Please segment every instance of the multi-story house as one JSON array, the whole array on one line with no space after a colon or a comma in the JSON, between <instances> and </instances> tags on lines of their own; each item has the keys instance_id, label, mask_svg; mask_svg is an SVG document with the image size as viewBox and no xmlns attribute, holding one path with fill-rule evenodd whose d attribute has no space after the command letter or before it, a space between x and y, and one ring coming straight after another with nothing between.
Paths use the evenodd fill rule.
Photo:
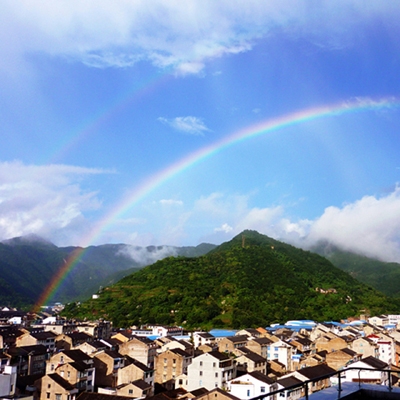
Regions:
<instances>
[{"instance_id":1,"label":"multi-story house","mask_svg":"<svg viewBox=\"0 0 400 400\"><path fill-rule=\"evenodd\" d=\"M125 361L124 366L118 369L117 374L118 376L117 381L117 385L119 385L138 380L142 380L154 388L155 371L142 363L128 356L124 356Z\"/></svg>"},{"instance_id":2,"label":"multi-story house","mask_svg":"<svg viewBox=\"0 0 400 400\"><path fill-rule=\"evenodd\" d=\"M358 382L375 383L384 385L388 385L388 373L381 371L388 369L388 364L374 357L370 356L349 365L344 369L345 373L342 377L342 382ZM363 368L363 370L357 370L358 367Z\"/></svg>"},{"instance_id":3,"label":"multi-story house","mask_svg":"<svg viewBox=\"0 0 400 400\"><path fill-rule=\"evenodd\" d=\"M65 334L61 334L56 337L55 342L57 350L69 350L77 348L80 344L89 342L93 340L92 336L88 335L87 333L81 332L71 332L73 333Z\"/></svg>"},{"instance_id":4,"label":"multi-story house","mask_svg":"<svg viewBox=\"0 0 400 400\"><path fill-rule=\"evenodd\" d=\"M96 377L95 382L96 386L101 387L116 387L118 380L118 370L124 367L125 363L124 357L119 353L115 351L109 350L104 350L99 352L93 356L94 365L96 369Z\"/></svg>"},{"instance_id":5,"label":"multi-story house","mask_svg":"<svg viewBox=\"0 0 400 400\"><path fill-rule=\"evenodd\" d=\"M325 364L320 364L315 366L303 368L296 371L290 374L303 382L310 380L313 382L308 383L308 393L311 394L317 391L327 388L331 386L331 382L328 376L335 373L337 371Z\"/></svg>"},{"instance_id":6,"label":"multi-story house","mask_svg":"<svg viewBox=\"0 0 400 400\"><path fill-rule=\"evenodd\" d=\"M177 376L183 374L187 374L188 370L188 366L191 364L193 357L192 355L178 348L173 349L162 352L156 357L155 368L155 382L159 383L163 383L168 381L172 379L175 380Z\"/></svg>"},{"instance_id":7,"label":"multi-story house","mask_svg":"<svg viewBox=\"0 0 400 400\"><path fill-rule=\"evenodd\" d=\"M206 345L210 345L212 347L215 345L216 339L212 334L205 332L195 332L192 337L193 339L194 347L197 348L200 346Z\"/></svg>"},{"instance_id":8,"label":"multi-story house","mask_svg":"<svg viewBox=\"0 0 400 400\"><path fill-rule=\"evenodd\" d=\"M228 354L217 351L206 353L193 358L192 362L188 367L188 379L187 390L190 391L203 387L209 390L219 387L220 388L225 388L228 381L236 377L236 361L230 358Z\"/></svg>"},{"instance_id":9,"label":"multi-story house","mask_svg":"<svg viewBox=\"0 0 400 400\"><path fill-rule=\"evenodd\" d=\"M342 348L344 349L337 350L326 354L325 359L328 366L336 370L342 369L344 367L361 359L361 355L352 350L347 348Z\"/></svg>"},{"instance_id":10,"label":"multi-story house","mask_svg":"<svg viewBox=\"0 0 400 400\"><path fill-rule=\"evenodd\" d=\"M272 340L266 337L261 337L263 338L252 339L254 340L248 340L246 343L246 347L250 349L250 350L266 359L268 358L268 351L271 345L275 344Z\"/></svg>"},{"instance_id":11,"label":"multi-story house","mask_svg":"<svg viewBox=\"0 0 400 400\"><path fill-rule=\"evenodd\" d=\"M96 377L95 376L95 366L94 361L91 357L79 350L66 350L54 354L47 363L46 374L58 374L64 379L80 391L93 391Z\"/></svg>"},{"instance_id":12,"label":"multi-story house","mask_svg":"<svg viewBox=\"0 0 400 400\"><path fill-rule=\"evenodd\" d=\"M266 394L277 390L277 385L276 381L272 379L258 371L255 371L250 373L246 374L232 380L227 383L227 388L230 393L236 397L242 400L247 400L255 397L262 396Z\"/></svg>"},{"instance_id":13,"label":"multi-story house","mask_svg":"<svg viewBox=\"0 0 400 400\"><path fill-rule=\"evenodd\" d=\"M190 343L184 340L177 340L173 338L171 338L171 339L162 345L157 351L158 353L162 353L168 350L176 349L180 349L184 351L192 356L194 356L194 346Z\"/></svg>"},{"instance_id":14,"label":"multi-story house","mask_svg":"<svg viewBox=\"0 0 400 400\"><path fill-rule=\"evenodd\" d=\"M236 358L237 366L237 370L242 372L246 372L248 373L256 371L266 374L267 370L267 360L263 357L256 353L255 353L246 347L243 347L239 350L241 354Z\"/></svg>"},{"instance_id":15,"label":"multi-story house","mask_svg":"<svg viewBox=\"0 0 400 400\"><path fill-rule=\"evenodd\" d=\"M379 349L377 345L371 340L367 338L363 337L356 339L351 343L351 349L357 353L361 354L362 359L363 358L371 356L377 358L379 358Z\"/></svg>"},{"instance_id":16,"label":"multi-story house","mask_svg":"<svg viewBox=\"0 0 400 400\"><path fill-rule=\"evenodd\" d=\"M24 346L18 347L14 346L7 349L7 353L11 358L10 364L16 366L18 375L23 376L41 374L45 374L46 366L46 361L48 358L49 353L47 351L46 347L42 345L35 345L31 346Z\"/></svg>"},{"instance_id":17,"label":"multi-story house","mask_svg":"<svg viewBox=\"0 0 400 400\"><path fill-rule=\"evenodd\" d=\"M141 362L151 368L153 368L158 346L155 342L145 337L133 337L132 339L120 344L119 349L120 354L129 356Z\"/></svg>"},{"instance_id":18,"label":"multi-story house","mask_svg":"<svg viewBox=\"0 0 400 400\"><path fill-rule=\"evenodd\" d=\"M245 346L248 340L248 336L246 335L240 335L236 336L232 336L226 337L219 341L218 344L218 349L220 352L229 353L235 353L236 355L236 350L240 348Z\"/></svg>"},{"instance_id":19,"label":"multi-story house","mask_svg":"<svg viewBox=\"0 0 400 400\"><path fill-rule=\"evenodd\" d=\"M72 385L66 380L59 375L54 373L54 374L45 375L35 383L40 395L40 400L74 400L79 392L77 388Z\"/></svg>"},{"instance_id":20,"label":"multi-story house","mask_svg":"<svg viewBox=\"0 0 400 400\"><path fill-rule=\"evenodd\" d=\"M44 345L48 351L48 352L52 353L55 349L55 339L58 335L50 331L40 331L38 332L27 332L20 336L16 338L16 346L19 347L23 346L40 345Z\"/></svg>"},{"instance_id":21,"label":"multi-story house","mask_svg":"<svg viewBox=\"0 0 400 400\"><path fill-rule=\"evenodd\" d=\"M287 377L279 379L277 381L278 390L284 389L288 389L281 394L280 394L279 398L282 398L286 400L297 400L301 398L302 396L302 388L301 386L297 388L292 386L301 385L302 381L292 376L291 377Z\"/></svg>"}]
</instances>

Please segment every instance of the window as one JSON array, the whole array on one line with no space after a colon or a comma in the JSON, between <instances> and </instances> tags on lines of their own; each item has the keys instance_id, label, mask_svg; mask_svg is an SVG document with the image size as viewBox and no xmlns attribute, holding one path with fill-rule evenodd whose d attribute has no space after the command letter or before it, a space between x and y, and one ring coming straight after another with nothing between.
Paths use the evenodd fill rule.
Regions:
<instances>
[{"instance_id":1,"label":"window","mask_svg":"<svg viewBox=\"0 0 400 400\"><path fill-rule=\"evenodd\" d=\"M51 384L48 384L48 388L51 388Z\"/></svg>"},{"instance_id":2,"label":"window","mask_svg":"<svg viewBox=\"0 0 400 400\"><path fill-rule=\"evenodd\" d=\"M55 397L56 400L61 400L62 396L61 394L56 394Z\"/></svg>"},{"instance_id":3,"label":"window","mask_svg":"<svg viewBox=\"0 0 400 400\"><path fill-rule=\"evenodd\" d=\"M46 394L46 398L49 399L50 399L50 394L48 391Z\"/></svg>"},{"instance_id":4,"label":"window","mask_svg":"<svg viewBox=\"0 0 400 400\"><path fill-rule=\"evenodd\" d=\"M261 393L265 393L265 386L261 386L260 389Z\"/></svg>"},{"instance_id":5,"label":"window","mask_svg":"<svg viewBox=\"0 0 400 400\"><path fill-rule=\"evenodd\" d=\"M70 371L67 372L67 377L70 378Z\"/></svg>"},{"instance_id":6,"label":"window","mask_svg":"<svg viewBox=\"0 0 400 400\"><path fill-rule=\"evenodd\" d=\"M216 372L215 375L215 377L218 377L218 372Z\"/></svg>"},{"instance_id":7,"label":"window","mask_svg":"<svg viewBox=\"0 0 400 400\"><path fill-rule=\"evenodd\" d=\"M129 389L129 394L133 394L133 390L131 389Z\"/></svg>"},{"instance_id":8,"label":"window","mask_svg":"<svg viewBox=\"0 0 400 400\"><path fill-rule=\"evenodd\" d=\"M247 397L250 397L250 390L247 390Z\"/></svg>"},{"instance_id":9,"label":"window","mask_svg":"<svg viewBox=\"0 0 400 400\"><path fill-rule=\"evenodd\" d=\"M213 363L213 367L216 367L216 363L214 361Z\"/></svg>"},{"instance_id":10,"label":"window","mask_svg":"<svg viewBox=\"0 0 400 400\"><path fill-rule=\"evenodd\" d=\"M203 362L201 360L199 364L201 366L203 366Z\"/></svg>"},{"instance_id":11,"label":"window","mask_svg":"<svg viewBox=\"0 0 400 400\"><path fill-rule=\"evenodd\" d=\"M199 371L199 375L202 376L203 374L203 372L201 371Z\"/></svg>"},{"instance_id":12,"label":"window","mask_svg":"<svg viewBox=\"0 0 400 400\"><path fill-rule=\"evenodd\" d=\"M176 359L173 359L173 363L175 364L176 363Z\"/></svg>"}]
</instances>

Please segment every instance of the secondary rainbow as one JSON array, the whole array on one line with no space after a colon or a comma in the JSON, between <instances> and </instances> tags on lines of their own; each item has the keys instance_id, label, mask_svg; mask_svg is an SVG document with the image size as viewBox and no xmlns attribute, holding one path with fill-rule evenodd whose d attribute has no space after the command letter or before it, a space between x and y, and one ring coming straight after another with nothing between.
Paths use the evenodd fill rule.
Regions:
<instances>
[{"instance_id":1,"label":"secondary rainbow","mask_svg":"<svg viewBox=\"0 0 400 400\"><path fill-rule=\"evenodd\" d=\"M160 171L144 181L126 196L104 217L99 221L91 232L84 240L81 248L74 251L59 269L39 298L34 308L35 311L42 305L48 302L66 277L85 253L86 247L93 243L106 228L112 225L113 221L119 218L151 192L171 179L194 165L211 157L231 146L252 138L283 129L288 127L323 118L337 116L350 113L396 109L400 106L399 99L391 97L374 100L369 98L359 98L349 101L305 109L276 118L266 120L238 131L208 146L201 148Z\"/></svg>"}]
</instances>

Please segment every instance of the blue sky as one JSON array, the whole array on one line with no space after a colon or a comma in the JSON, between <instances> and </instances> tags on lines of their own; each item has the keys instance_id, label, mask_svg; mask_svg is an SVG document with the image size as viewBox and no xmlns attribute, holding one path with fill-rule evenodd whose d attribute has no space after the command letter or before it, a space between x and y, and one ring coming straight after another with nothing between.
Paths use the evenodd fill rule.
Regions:
<instances>
[{"instance_id":1,"label":"blue sky","mask_svg":"<svg viewBox=\"0 0 400 400\"><path fill-rule=\"evenodd\" d=\"M0 240L35 232L58 245L86 245L107 243L189 245L207 242L218 244L246 229L255 229L270 236L305 247L322 240L386 260L400 261L400 157L400 80L399 3L388 1L256 1L126 1L36 1L3 0L0 5L0 118L2 143L0 147ZM318 107L348 103L370 106L366 109L310 120L236 142L158 180L154 178L193 154L263 122Z\"/></svg>"}]
</instances>

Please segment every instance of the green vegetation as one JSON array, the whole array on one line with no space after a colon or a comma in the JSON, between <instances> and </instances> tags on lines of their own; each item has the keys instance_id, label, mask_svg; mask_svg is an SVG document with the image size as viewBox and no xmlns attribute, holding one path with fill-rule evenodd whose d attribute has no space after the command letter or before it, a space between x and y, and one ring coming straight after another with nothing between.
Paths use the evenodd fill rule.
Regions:
<instances>
[{"instance_id":1,"label":"green vegetation","mask_svg":"<svg viewBox=\"0 0 400 400\"><path fill-rule=\"evenodd\" d=\"M64 264L66 259L78 248L74 247L60 248L35 235L16 238L0 243L0 305L7 305L28 308L34 304L57 272ZM90 246L85 250L79 260L63 279L61 284L53 297L53 301L65 302L87 298L97 291L99 287L111 285L127 275L142 268L146 263L146 255L150 256L156 251L164 251L164 246L143 248L137 247L132 249L145 256L143 262L136 261L127 254L125 244L107 244L99 246ZM208 244L202 244L196 247L167 248L178 254L191 255L204 254L216 246Z\"/></svg>"},{"instance_id":2,"label":"green vegetation","mask_svg":"<svg viewBox=\"0 0 400 400\"><path fill-rule=\"evenodd\" d=\"M358 314L363 309L367 309L373 314L396 310L398 305L374 289L357 281L348 274L335 267L326 259L316 254L301 250L252 231L245 231L230 241L216 248L206 255L197 258L169 257L124 278L116 284L106 288L99 294L99 298L80 303L70 303L63 312L66 316L91 319L101 317L112 320L115 326L123 327L145 323L176 324L189 328L231 327L235 328L265 325L270 323L303 318L321 320L339 319ZM330 293L322 293L330 289Z\"/></svg>"},{"instance_id":3,"label":"green vegetation","mask_svg":"<svg viewBox=\"0 0 400 400\"><path fill-rule=\"evenodd\" d=\"M332 262L332 264L346 272L361 282L365 283L372 286L383 293L389 296L400 297L400 264L392 262L392 263L380 261L352 253L336 250L325 257Z\"/></svg>"}]
</instances>

